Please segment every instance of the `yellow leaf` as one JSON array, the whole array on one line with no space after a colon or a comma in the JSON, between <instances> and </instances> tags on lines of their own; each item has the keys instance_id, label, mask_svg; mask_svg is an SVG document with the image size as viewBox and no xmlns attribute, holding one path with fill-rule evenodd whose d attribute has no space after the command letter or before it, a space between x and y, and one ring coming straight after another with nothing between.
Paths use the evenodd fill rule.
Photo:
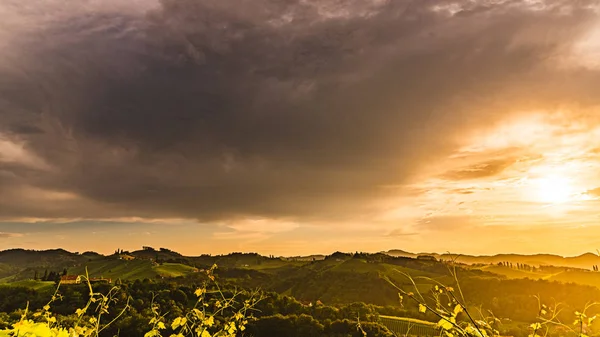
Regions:
<instances>
[{"instance_id":1,"label":"yellow leaf","mask_svg":"<svg viewBox=\"0 0 600 337\"><path fill-rule=\"evenodd\" d=\"M426 308L425 305L421 304L419 304L419 312L424 313L426 312Z\"/></svg>"},{"instance_id":2,"label":"yellow leaf","mask_svg":"<svg viewBox=\"0 0 600 337\"><path fill-rule=\"evenodd\" d=\"M65 329L60 329L57 334L56 337L69 337L69 334L67 330Z\"/></svg>"},{"instance_id":3,"label":"yellow leaf","mask_svg":"<svg viewBox=\"0 0 600 337\"><path fill-rule=\"evenodd\" d=\"M212 327L214 324L214 320L213 316L210 316L206 318L203 322L203 323L205 326Z\"/></svg>"},{"instance_id":4,"label":"yellow leaf","mask_svg":"<svg viewBox=\"0 0 600 337\"><path fill-rule=\"evenodd\" d=\"M449 320L443 318L436 324L440 327L445 330L449 330L452 329L453 325Z\"/></svg>"},{"instance_id":5,"label":"yellow leaf","mask_svg":"<svg viewBox=\"0 0 600 337\"><path fill-rule=\"evenodd\" d=\"M462 312L463 310L462 306L459 304L457 304L454 309L454 314L455 316L459 314L458 313Z\"/></svg>"},{"instance_id":6,"label":"yellow leaf","mask_svg":"<svg viewBox=\"0 0 600 337\"><path fill-rule=\"evenodd\" d=\"M171 328L174 330L180 326L181 324L181 317L177 317L176 320L175 318L171 325Z\"/></svg>"},{"instance_id":7,"label":"yellow leaf","mask_svg":"<svg viewBox=\"0 0 600 337\"><path fill-rule=\"evenodd\" d=\"M530 326L530 328L534 329L532 330L537 330L541 329L541 324L538 322L534 323L533 322Z\"/></svg>"}]
</instances>

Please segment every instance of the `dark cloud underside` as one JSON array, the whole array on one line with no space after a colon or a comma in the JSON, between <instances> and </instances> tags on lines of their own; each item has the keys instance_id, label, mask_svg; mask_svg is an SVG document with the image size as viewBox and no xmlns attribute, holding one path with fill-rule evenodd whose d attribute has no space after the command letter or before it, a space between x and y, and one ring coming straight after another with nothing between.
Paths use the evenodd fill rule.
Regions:
<instances>
[{"instance_id":1,"label":"dark cloud underside","mask_svg":"<svg viewBox=\"0 0 600 337\"><path fill-rule=\"evenodd\" d=\"M48 168L24 168L17 164L0 161L0 196L14 196L24 186L76 194L82 198L81 204L33 205L0 200L0 217L187 217L209 219L246 215L330 219L362 213L368 201L380 195L379 185L401 184L425 163L454 148L453 140L463 129L487 124L505 116L514 105L536 106L560 103L558 92L568 93L570 99L593 105L598 97L590 94L600 77L551 67L547 61L565 49L596 15L584 2L577 7L569 1L547 1L548 9L534 10L519 2L467 4L454 17L439 9L450 3L443 1L397 1L383 2L349 1L342 6L330 0L320 8L302 1L253 1L163 0L158 8L145 13L110 10L86 11L86 6L75 6L41 28L20 29L11 34L10 48L0 53L0 134L14 142L25 142L27 150L48 164ZM455 172L456 179L486 176L503 169L503 163L492 163L474 170ZM557 5L574 7L567 15ZM570 81L550 81L568 76Z\"/></svg>"}]
</instances>

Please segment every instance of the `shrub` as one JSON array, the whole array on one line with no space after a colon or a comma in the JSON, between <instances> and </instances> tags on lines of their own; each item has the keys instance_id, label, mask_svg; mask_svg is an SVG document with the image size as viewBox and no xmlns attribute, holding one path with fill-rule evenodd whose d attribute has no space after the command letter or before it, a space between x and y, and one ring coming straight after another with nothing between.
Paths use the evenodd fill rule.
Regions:
<instances>
[{"instance_id":1,"label":"shrub","mask_svg":"<svg viewBox=\"0 0 600 337\"><path fill-rule=\"evenodd\" d=\"M245 329L254 307L262 298L258 292L252 293L243 300L238 300L242 293L235 291L230 295L225 295L221 290L212 272L218 267L214 265L206 271L207 280L195 291L196 299L194 307L172 319L166 319L167 315L160 312L160 306L152 300L151 307L152 317L148 323L148 329L144 337L164 336L179 337L234 337L237 332ZM84 278L87 282L89 293L89 299L86 305L77 309L73 315L67 317L58 315L52 312L52 304L63 297L59 294L60 284L48 303L41 309L34 312L29 312L29 304L22 312L19 320L6 326L0 332L0 337L100 337L101 333L120 319L131 309L130 304L131 298L127 297L123 307L114 315L109 315L112 306L122 298L119 286L112 287L105 293L95 292L87 274ZM2 320L7 319L3 314Z\"/></svg>"}]
</instances>

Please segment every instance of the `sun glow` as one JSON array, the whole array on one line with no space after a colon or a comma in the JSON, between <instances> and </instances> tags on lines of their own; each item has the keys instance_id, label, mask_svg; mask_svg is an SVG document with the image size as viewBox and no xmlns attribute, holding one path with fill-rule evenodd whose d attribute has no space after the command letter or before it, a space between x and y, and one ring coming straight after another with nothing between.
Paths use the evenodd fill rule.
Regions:
<instances>
[{"instance_id":1,"label":"sun glow","mask_svg":"<svg viewBox=\"0 0 600 337\"><path fill-rule=\"evenodd\" d=\"M573 201L576 195L571 179L567 177L559 175L549 175L544 177L534 180L535 197L540 202L552 204L560 204Z\"/></svg>"}]
</instances>

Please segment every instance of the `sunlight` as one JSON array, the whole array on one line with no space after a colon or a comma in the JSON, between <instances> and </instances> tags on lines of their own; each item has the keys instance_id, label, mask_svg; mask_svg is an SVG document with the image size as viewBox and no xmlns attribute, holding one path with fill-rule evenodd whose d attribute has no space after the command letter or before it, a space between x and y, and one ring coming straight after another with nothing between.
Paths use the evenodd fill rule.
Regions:
<instances>
[{"instance_id":1,"label":"sunlight","mask_svg":"<svg viewBox=\"0 0 600 337\"><path fill-rule=\"evenodd\" d=\"M571 179L567 177L555 174L554 175L550 175L534 180L534 186L537 200L544 203L555 204L560 204L575 200L574 199L575 193Z\"/></svg>"}]
</instances>

